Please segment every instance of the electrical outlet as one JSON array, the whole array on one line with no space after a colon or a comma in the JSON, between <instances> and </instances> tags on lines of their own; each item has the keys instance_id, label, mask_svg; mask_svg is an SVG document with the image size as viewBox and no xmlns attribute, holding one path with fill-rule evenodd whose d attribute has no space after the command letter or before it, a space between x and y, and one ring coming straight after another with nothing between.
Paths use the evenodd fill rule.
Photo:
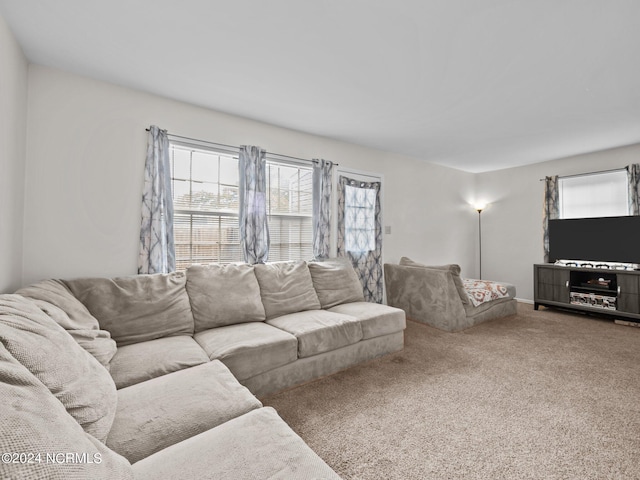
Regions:
<instances>
[{"instance_id":1,"label":"electrical outlet","mask_svg":"<svg viewBox=\"0 0 640 480\"><path fill-rule=\"evenodd\" d=\"M384 228L385 230L385 234L391 234L391 226L386 226Z\"/></svg>"}]
</instances>

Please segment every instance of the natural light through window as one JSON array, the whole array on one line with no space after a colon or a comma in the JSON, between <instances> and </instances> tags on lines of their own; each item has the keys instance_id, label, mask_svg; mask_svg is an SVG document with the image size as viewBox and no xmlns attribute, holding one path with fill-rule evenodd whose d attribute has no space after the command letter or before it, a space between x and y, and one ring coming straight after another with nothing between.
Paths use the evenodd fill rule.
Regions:
<instances>
[{"instance_id":1,"label":"natural light through window","mask_svg":"<svg viewBox=\"0 0 640 480\"><path fill-rule=\"evenodd\" d=\"M305 166L282 164L270 160L267 165L267 176L268 202L267 209L270 238L269 261L304 260L313 259L312 238L312 169Z\"/></svg>"},{"instance_id":2,"label":"natural light through window","mask_svg":"<svg viewBox=\"0 0 640 480\"><path fill-rule=\"evenodd\" d=\"M181 143L171 143L170 153L173 201L174 205L174 235L176 255L176 270L183 270L193 264L226 263L243 262L239 230L239 179L238 156L234 154ZM269 261L308 260L313 258L312 241L312 169L304 165L291 165L268 160L266 165L267 183L267 209L270 240Z\"/></svg>"},{"instance_id":3,"label":"natural light through window","mask_svg":"<svg viewBox=\"0 0 640 480\"><path fill-rule=\"evenodd\" d=\"M362 188L345 185L345 248L348 252L359 253L375 250L375 221L376 189Z\"/></svg>"},{"instance_id":4,"label":"natural light through window","mask_svg":"<svg viewBox=\"0 0 640 480\"><path fill-rule=\"evenodd\" d=\"M176 255L176 270L183 270L192 264L227 263L242 261L243 257L240 248L238 217L239 211L239 183L238 158L234 155L171 143L171 160L172 184L174 207L174 232Z\"/></svg>"},{"instance_id":5,"label":"natural light through window","mask_svg":"<svg viewBox=\"0 0 640 480\"><path fill-rule=\"evenodd\" d=\"M566 219L571 218L622 216L629 215L628 202L627 171L623 169L609 172L566 177L560 177L558 181L559 199L559 210L560 218Z\"/></svg>"}]
</instances>

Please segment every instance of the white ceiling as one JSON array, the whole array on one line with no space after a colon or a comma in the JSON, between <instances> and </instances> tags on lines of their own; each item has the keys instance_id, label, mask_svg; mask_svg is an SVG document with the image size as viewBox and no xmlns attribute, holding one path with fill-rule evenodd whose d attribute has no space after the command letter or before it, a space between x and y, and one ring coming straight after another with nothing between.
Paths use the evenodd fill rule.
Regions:
<instances>
[{"instance_id":1,"label":"white ceiling","mask_svg":"<svg viewBox=\"0 0 640 480\"><path fill-rule=\"evenodd\" d=\"M488 171L640 142L640 0L153 0L0 0L0 10L30 61L292 129L408 155L471 172Z\"/></svg>"}]
</instances>

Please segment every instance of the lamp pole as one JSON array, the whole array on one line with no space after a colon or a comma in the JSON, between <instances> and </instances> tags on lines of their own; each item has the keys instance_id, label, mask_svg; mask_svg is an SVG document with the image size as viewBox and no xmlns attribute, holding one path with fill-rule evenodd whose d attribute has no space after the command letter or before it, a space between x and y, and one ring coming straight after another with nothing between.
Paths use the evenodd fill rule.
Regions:
<instances>
[{"instance_id":1,"label":"lamp pole","mask_svg":"<svg viewBox=\"0 0 640 480\"><path fill-rule=\"evenodd\" d=\"M479 242L479 279L482 279L482 245L481 224L481 213L484 208L485 207L479 206L476 209L478 213L478 220Z\"/></svg>"}]
</instances>

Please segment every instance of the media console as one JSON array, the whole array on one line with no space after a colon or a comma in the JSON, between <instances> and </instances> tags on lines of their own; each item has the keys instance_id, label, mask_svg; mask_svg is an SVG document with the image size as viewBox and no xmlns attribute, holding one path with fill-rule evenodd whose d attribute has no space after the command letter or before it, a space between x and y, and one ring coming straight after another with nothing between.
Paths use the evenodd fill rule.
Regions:
<instances>
[{"instance_id":1,"label":"media console","mask_svg":"<svg viewBox=\"0 0 640 480\"><path fill-rule=\"evenodd\" d=\"M622 270L548 264L534 264L534 309L538 310L539 305L565 308L585 312L597 313L625 319L640 322L640 271L632 270Z\"/></svg>"}]
</instances>

